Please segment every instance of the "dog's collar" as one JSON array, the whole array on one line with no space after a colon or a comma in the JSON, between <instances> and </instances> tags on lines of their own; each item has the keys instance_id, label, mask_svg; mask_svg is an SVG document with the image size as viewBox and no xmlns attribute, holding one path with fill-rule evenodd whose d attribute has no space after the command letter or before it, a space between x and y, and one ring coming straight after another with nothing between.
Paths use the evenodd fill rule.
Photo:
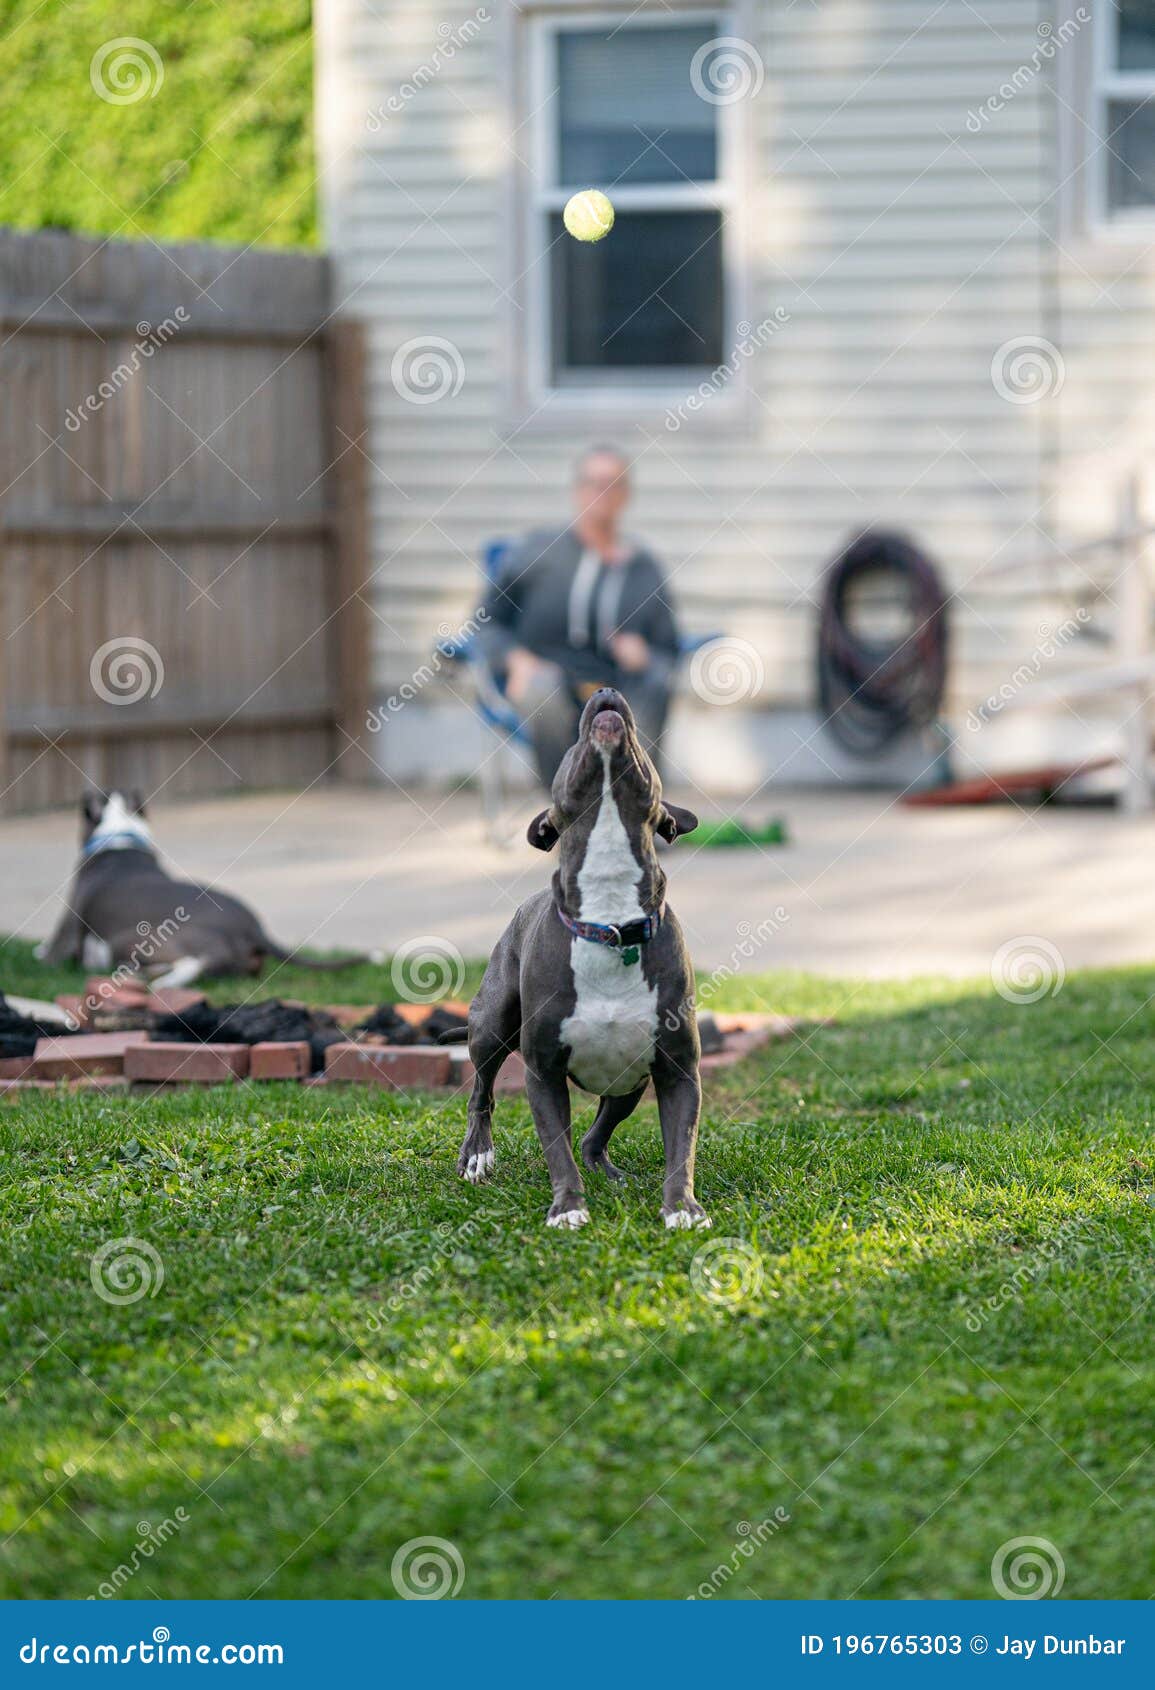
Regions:
<instances>
[{"instance_id":1,"label":"dog's collar","mask_svg":"<svg viewBox=\"0 0 1155 1690\"><path fill-rule=\"evenodd\" d=\"M573 935L587 941L613 947L621 951L623 963L629 964L638 961L638 947L652 940L660 930L665 912L664 903L647 916L619 925L582 921L571 917L559 907L555 906L561 922Z\"/></svg>"},{"instance_id":2,"label":"dog's collar","mask_svg":"<svg viewBox=\"0 0 1155 1690\"><path fill-rule=\"evenodd\" d=\"M152 852L153 846L150 840L143 834L128 830L121 830L114 833L93 836L81 849L81 860L86 860L107 850L134 848Z\"/></svg>"}]
</instances>

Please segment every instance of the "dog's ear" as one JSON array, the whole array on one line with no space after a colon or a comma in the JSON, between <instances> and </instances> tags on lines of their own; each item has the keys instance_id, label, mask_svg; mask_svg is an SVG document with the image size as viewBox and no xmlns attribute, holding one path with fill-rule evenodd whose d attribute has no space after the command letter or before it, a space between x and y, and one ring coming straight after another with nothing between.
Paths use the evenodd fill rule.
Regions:
<instances>
[{"instance_id":1,"label":"dog's ear","mask_svg":"<svg viewBox=\"0 0 1155 1690\"><path fill-rule=\"evenodd\" d=\"M680 836L692 832L698 825L698 817L691 812L674 805L663 804L662 810L655 829L659 836L671 844Z\"/></svg>"},{"instance_id":2,"label":"dog's ear","mask_svg":"<svg viewBox=\"0 0 1155 1690\"><path fill-rule=\"evenodd\" d=\"M128 804L131 812L143 818L146 813L146 800L139 789L134 788L128 795Z\"/></svg>"},{"instance_id":3,"label":"dog's ear","mask_svg":"<svg viewBox=\"0 0 1155 1690\"><path fill-rule=\"evenodd\" d=\"M105 805L105 800L102 794L93 790L89 790L84 793L82 800L82 814L85 820L94 826L100 821Z\"/></svg>"},{"instance_id":4,"label":"dog's ear","mask_svg":"<svg viewBox=\"0 0 1155 1690\"><path fill-rule=\"evenodd\" d=\"M553 819L552 811L547 809L534 818L527 831L527 839L530 844L543 851L549 852L556 844L560 835Z\"/></svg>"}]
</instances>

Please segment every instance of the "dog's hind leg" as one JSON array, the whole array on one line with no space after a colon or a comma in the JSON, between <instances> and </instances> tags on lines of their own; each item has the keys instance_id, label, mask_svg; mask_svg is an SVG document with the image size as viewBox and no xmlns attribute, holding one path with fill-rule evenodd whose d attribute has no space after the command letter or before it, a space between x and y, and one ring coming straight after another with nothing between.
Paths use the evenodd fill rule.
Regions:
<instances>
[{"instance_id":1,"label":"dog's hind leg","mask_svg":"<svg viewBox=\"0 0 1155 1690\"><path fill-rule=\"evenodd\" d=\"M645 1085L629 1095L602 1097L596 1117L581 1142L582 1159L587 1168L600 1170L612 1181L625 1184L627 1176L611 1162L606 1151L610 1138L615 1130L634 1110L644 1094Z\"/></svg>"},{"instance_id":2,"label":"dog's hind leg","mask_svg":"<svg viewBox=\"0 0 1155 1690\"><path fill-rule=\"evenodd\" d=\"M492 1133L493 1087L506 1056L517 1049L520 1035L520 997L515 993L501 997L491 989L483 998L484 983L470 1015L469 1050L475 1076L468 1107L467 1129L457 1161L457 1173L471 1183L479 1183L493 1171L495 1160Z\"/></svg>"}]
</instances>

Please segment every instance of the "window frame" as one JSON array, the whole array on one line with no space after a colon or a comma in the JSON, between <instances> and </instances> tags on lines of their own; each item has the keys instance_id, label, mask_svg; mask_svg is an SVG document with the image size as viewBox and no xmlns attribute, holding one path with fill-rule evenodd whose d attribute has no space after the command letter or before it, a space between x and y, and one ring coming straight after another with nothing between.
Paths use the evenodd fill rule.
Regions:
<instances>
[{"instance_id":1,"label":"window frame","mask_svg":"<svg viewBox=\"0 0 1155 1690\"><path fill-rule=\"evenodd\" d=\"M1146 207L1112 208L1109 196L1111 149L1108 143L1110 101L1128 98L1136 103L1155 98L1155 66L1149 71L1125 71L1117 68L1117 54L1119 11L1113 4L1093 0L1091 56L1091 128L1096 150L1088 180L1088 220L1092 234L1114 240L1139 239L1149 242L1155 229L1155 199Z\"/></svg>"},{"instance_id":2,"label":"window frame","mask_svg":"<svg viewBox=\"0 0 1155 1690\"><path fill-rule=\"evenodd\" d=\"M612 421L657 422L667 407L711 373L715 364L575 373L555 381L552 353L552 271L548 220L563 208L571 193L591 183L558 184L558 101L551 96L558 35L588 29L645 29L704 22L718 35L751 35L746 6L723 0L713 6L697 0L674 0L654 10L578 0L553 0L553 5L518 7L519 47L511 116L512 146L543 163L536 173L523 164L516 182L517 269L512 290L514 338L510 349L516 369L512 408L519 425L556 418L561 424L603 416ZM717 176L709 183L625 183L611 190L616 210L718 210L722 217L723 353L737 338L736 325L750 314L744 186L748 180L749 99L716 106ZM714 419L731 423L746 412L749 398L737 376L707 409Z\"/></svg>"}]
</instances>

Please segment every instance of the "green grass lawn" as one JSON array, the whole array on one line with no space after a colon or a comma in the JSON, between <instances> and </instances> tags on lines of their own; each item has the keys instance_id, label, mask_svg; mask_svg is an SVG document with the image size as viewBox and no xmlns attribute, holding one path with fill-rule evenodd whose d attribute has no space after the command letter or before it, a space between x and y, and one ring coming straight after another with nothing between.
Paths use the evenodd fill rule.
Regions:
<instances>
[{"instance_id":1,"label":"green grass lawn","mask_svg":"<svg viewBox=\"0 0 1155 1690\"><path fill-rule=\"evenodd\" d=\"M709 1089L699 1159L699 1194L715 1220L712 1235L665 1234L658 1221L661 1149L652 1105L619 1131L614 1154L634 1177L625 1193L591 1187L592 1225L575 1235L547 1232L545 1171L524 1103L500 1105L494 1183L474 1190L453 1177L464 1103L274 1086L144 1097L37 1094L0 1108L0 1596L87 1596L128 1562L142 1526L180 1525L120 1590L124 1596L390 1597L390 1562L407 1540L437 1535L461 1553L467 1597L686 1597L724 1565L719 1597L992 1596L991 1559L1009 1538L1045 1537L1065 1560L1064 1597L1151 1596L1148 1544L1155 1529L1151 1021L1155 969L1070 977L1058 996L1024 1007L956 982L853 986L782 975L729 982L724 1002L838 1017L838 1024L762 1053ZM92 1290L90 1260L102 1244L129 1236L145 1241L164 1265L158 1294L113 1307ZM338 982L284 975L275 989L373 1000L387 990L378 973ZM13 944L0 952L7 989L60 989ZM734 1270L736 1300L714 1300L699 1253L712 1244Z\"/></svg>"}]
</instances>

